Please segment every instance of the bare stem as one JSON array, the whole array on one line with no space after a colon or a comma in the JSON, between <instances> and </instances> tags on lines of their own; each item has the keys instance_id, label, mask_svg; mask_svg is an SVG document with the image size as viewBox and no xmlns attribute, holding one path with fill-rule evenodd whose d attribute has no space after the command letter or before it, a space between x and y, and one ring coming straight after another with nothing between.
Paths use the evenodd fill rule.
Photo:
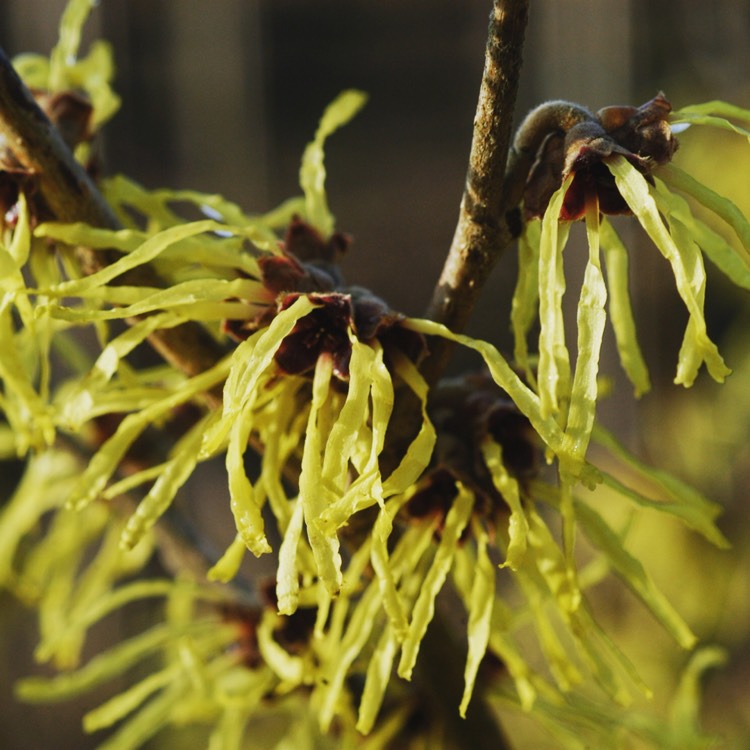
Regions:
<instances>
[{"instance_id":1,"label":"bare stem","mask_svg":"<svg viewBox=\"0 0 750 750\"><path fill-rule=\"evenodd\" d=\"M484 67L474 125L467 176L454 238L426 314L429 319L442 323L455 332L461 332L467 324L484 284L501 254L514 238L506 215L520 200L521 192L517 185L524 183L531 162L526 158L509 158L512 126L525 31L528 19L528 0L494 0L489 25ZM394 468L415 436L415 426L420 423L418 401L404 389L399 394L389 428L387 444L382 456L381 467L386 473ZM435 384L443 374L453 348L452 343L440 337L430 341L430 354L419 367L429 384Z\"/></svg>"},{"instance_id":2,"label":"bare stem","mask_svg":"<svg viewBox=\"0 0 750 750\"><path fill-rule=\"evenodd\" d=\"M426 316L458 332L465 328L483 286L500 255L513 239L506 216L509 209L505 177L526 25L528 18L528 0L495 0L490 21L484 68L475 120L468 170L458 221L451 247ZM446 340L434 341L431 356L424 362L423 373L429 382L435 382L443 372L452 347Z\"/></svg>"}]
</instances>

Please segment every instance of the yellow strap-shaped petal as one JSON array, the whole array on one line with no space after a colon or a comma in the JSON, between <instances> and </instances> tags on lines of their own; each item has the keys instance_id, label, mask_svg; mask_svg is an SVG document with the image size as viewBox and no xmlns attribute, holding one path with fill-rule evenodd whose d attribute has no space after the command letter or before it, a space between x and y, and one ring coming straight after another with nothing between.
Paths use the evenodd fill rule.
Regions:
<instances>
[{"instance_id":1,"label":"yellow strap-shaped petal","mask_svg":"<svg viewBox=\"0 0 750 750\"><path fill-rule=\"evenodd\" d=\"M620 538L590 506L581 502L576 502L576 515L587 537L605 554L610 565L627 586L631 589L679 644L686 649L692 648L697 640L684 621L656 586L639 561L625 549Z\"/></svg>"},{"instance_id":2,"label":"yellow strap-shaped petal","mask_svg":"<svg viewBox=\"0 0 750 750\"><path fill-rule=\"evenodd\" d=\"M486 653L490 635L493 605L496 595L495 569L488 555L488 534L477 525L475 532L477 551L475 576L470 595L468 613L469 617L467 629L468 650L464 674L465 685L459 708L460 715L465 718L481 662Z\"/></svg>"},{"instance_id":3,"label":"yellow strap-shaped petal","mask_svg":"<svg viewBox=\"0 0 750 750\"><path fill-rule=\"evenodd\" d=\"M122 274L144 264L151 262L161 254L168 247L184 239L207 232L220 231L225 231L229 228L218 222L210 220L204 220L182 224L169 228L149 238L137 249L123 256L113 263L92 274L79 279L62 282L49 291L61 295L77 295L97 287L105 285Z\"/></svg>"},{"instance_id":4,"label":"yellow strap-shaped petal","mask_svg":"<svg viewBox=\"0 0 750 750\"><path fill-rule=\"evenodd\" d=\"M592 434L593 441L605 448L626 466L629 473L636 477L641 477L658 488L666 499L662 501L649 499L606 473L603 474L604 483L616 489L620 494L639 505L663 512L678 518L687 526L700 534L713 544L722 549L728 549L731 545L714 522L723 510L721 505L711 501L694 489L667 472L647 465L627 450L608 432L601 425L597 425Z\"/></svg>"},{"instance_id":5,"label":"yellow strap-shaped petal","mask_svg":"<svg viewBox=\"0 0 750 750\"><path fill-rule=\"evenodd\" d=\"M682 115L688 113L714 115L727 118L731 118L750 123L750 110L721 100L714 100L703 103L688 105L673 112L670 117L670 121L679 120Z\"/></svg>"},{"instance_id":6,"label":"yellow strap-shaped petal","mask_svg":"<svg viewBox=\"0 0 750 750\"><path fill-rule=\"evenodd\" d=\"M490 439L481 444L482 454L486 465L490 472L493 483L509 507L511 512L508 524L508 535L509 539L506 554L506 560L502 565L516 571L521 564L526 553L527 546L528 524L521 501L519 484L508 472L502 461L502 447Z\"/></svg>"},{"instance_id":7,"label":"yellow strap-shaped petal","mask_svg":"<svg viewBox=\"0 0 750 750\"><path fill-rule=\"evenodd\" d=\"M600 263L599 228L599 202L589 201L586 211L586 224L589 249L589 256L578 306L577 319L578 335L576 367L571 390L570 402L563 446L563 453L560 457L561 471L567 471L567 466L572 462L574 474L584 461L595 417L598 390L597 383L599 361L606 317L605 306L607 295Z\"/></svg>"},{"instance_id":8,"label":"yellow strap-shaped petal","mask_svg":"<svg viewBox=\"0 0 750 750\"><path fill-rule=\"evenodd\" d=\"M688 173L672 164L668 164L659 170L659 176L671 189L681 191L692 197L707 209L717 215L732 228L741 242L746 252L750 254L750 222L741 209L728 198L717 193L697 180Z\"/></svg>"},{"instance_id":9,"label":"yellow strap-shaped petal","mask_svg":"<svg viewBox=\"0 0 750 750\"><path fill-rule=\"evenodd\" d=\"M511 306L511 325L514 337L514 361L523 371L529 383L536 384L536 376L529 364L527 338L533 324L539 314L539 253L541 229L541 221L528 221L518 242L518 275Z\"/></svg>"},{"instance_id":10,"label":"yellow strap-shaped petal","mask_svg":"<svg viewBox=\"0 0 750 750\"><path fill-rule=\"evenodd\" d=\"M657 204L663 213L668 213L672 221L682 224L712 263L733 283L742 288L750 290L750 255L735 247L700 219L693 215L686 200L670 190L664 182L655 178ZM747 240L750 244L750 232Z\"/></svg>"},{"instance_id":11,"label":"yellow strap-shaped petal","mask_svg":"<svg viewBox=\"0 0 750 750\"><path fill-rule=\"evenodd\" d=\"M79 509L94 500L104 488L129 448L137 437L144 429L179 405L188 402L198 394L210 389L223 381L228 371L228 360L224 360L209 370L185 381L178 385L172 394L136 413L130 414L122 421L114 435L106 441L92 459L80 478L71 494L69 502L73 508Z\"/></svg>"},{"instance_id":12,"label":"yellow strap-shaped petal","mask_svg":"<svg viewBox=\"0 0 750 750\"><path fill-rule=\"evenodd\" d=\"M442 588L452 565L460 537L469 520L475 499L473 493L459 483L457 486L458 492L451 508L446 517L445 524L435 557L424 581L413 610L408 632L404 641L397 674L405 679L410 679L416 662L421 642L434 615L435 599Z\"/></svg>"},{"instance_id":13,"label":"yellow strap-shaped petal","mask_svg":"<svg viewBox=\"0 0 750 750\"><path fill-rule=\"evenodd\" d=\"M634 387L636 398L647 392L651 387L649 374L637 338L629 290L629 258L627 249L616 233L610 222L605 219L600 224L601 243L604 254L609 295L609 315L614 332L621 365Z\"/></svg>"},{"instance_id":14,"label":"yellow strap-shaped petal","mask_svg":"<svg viewBox=\"0 0 750 750\"><path fill-rule=\"evenodd\" d=\"M648 689L638 675L633 666L593 617L576 581L570 578L566 559L543 520L536 511L530 511L529 519L531 529L530 542L536 552L538 570L552 595L552 600L558 607L558 614L562 617L579 653L584 659L594 678L614 700L624 705L631 701L627 683L634 683L644 694L649 695Z\"/></svg>"},{"instance_id":15,"label":"yellow strap-shaped petal","mask_svg":"<svg viewBox=\"0 0 750 750\"><path fill-rule=\"evenodd\" d=\"M397 589L395 572L389 559L388 546L393 526L393 520L398 512L408 501L409 494L403 494L389 500L380 511L373 527L372 536L372 565L378 579L383 600L383 605L389 617L393 635L398 641L402 641L408 629L408 620L405 606Z\"/></svg>"},{"instance_id":16,"label":"yellow strap-shaped petal","mask_svg":"<svg viewBox=\"0 0 750 750\"><path fill-rule=\"evenodd\" d=\"M257 557L270 552L271 548L265 534L264 523L262 515L262 499L255 490L246 474L244 458L248 448L248 444L254 421L253 400L249 398L233 423L230 433L226 456L226 464L229 483L230 505L237 530L249 550Z\"/></svg>"},{"instance_id":17,"label":"yellow strap-shaped petal","mask_svg":"<svg viewBox=\"0 0 750 750\"><path fill-rule=\"evenodd\" d=\"M562 255L570 224L560 224L559 218L565 195L573 179L571 173L551 198L543 218L540 238L538 282L539 286L540 322L538 380L542 417L547 417L560 414L561 402L567 401L570 369L569 358L566 346L562 310L562 300L566 287Z\"/></svg>"},{"instance_id":18,"label":"yellow strap-shaped petal","mask_svg":"<svg viewBox=\"0 0 750 750\"><path fill-rule=\"evenodd\" d=\"M233 579L237 574L247 551L247 546L242 536L238 533L220 558L208 571L206 576L209 581L215 581L227 583Z\"/></svg>"},{"instance_id":19,"label":"yellow strap-shaped petal","mask_svg":"<svg viewBox=\"0 0 750 750\"><path fill-rule=\"evenodd\" d=\"M444 337L476 351L481 355L495 383L504 390L522 413L528 418L536 432L554 454L560 455L563 449L563 440L564 434L554 416L544 416L541 408L540 397L528 388L495 347L486 342L452 332L444 325L431 321L409 318L403 323L407 328L429 335ZM577 467L570 466L570 471L577 474L585 484L590 485L599 482L597 470L585 464Z\"/></svg>"},{"instance_id":20,"label":"yellow strap-shaped petal","mask_svg":"<svg viewBox=\"0 0 750 750\"><path fill-rule=\"evenodd\" d=\"M710 114L704 114L684 109L672 120L673 124L684 123L709 126L732 132L746 137L750 144L750 130L735 124L723 117Z\"/></svg>"},{"instance_id":21,"label":"yellow strap-shaped petal","mask_svg":"<svg viewBox=\"0 0 750 750\"><path fill-rule=\"evenodd\" d=\"M278 613L290 616L297 609L299 597L299 582L300 572L297 565L297 552L301 537L304 517L304 508L302 503L299 499L294 502L294 507L279 550L279 562L277 571L276 590Z\"/></svg>"},{"instance_id":22,"label":"yellow strap-shaped petal","mask_svg":"<svg viewBox=\"0 0 750 750\"><path fill-rule=\"evenodd\" d=\"M317 522L319 517L333 499L331 491L322 483L322 462L323 441L326 436L322 432L325 417L324 410L329 397L333 367L332 358L324 354L317 360L313 382L312 399L302 459L302 465L299 483L300 501L303 505L306 530L321 581L331 596L337 595L342 583L341 560L338 536L322 533Z\"/></svg>"},{"instance_id":23,"label":"yellow strap-shaped petal","mask_svg":"<svg viewBox=\"0 0 750 750\"><path fill-rule=\"evenodd\" d=\"M618 189L635 215L658 249L671 264L678 292L683 300L694 323L693 340L712 377L721 383L731 371L726 366L714 343L708 337L701 301L696 296L688 269L690 265L684 256L690 249L678 247L662 221L646 180L624 157L615 156L607 159L605 164L614 176Z\"/></svg>"},{"instance_id":24,"label":"yellow strap-shaped petal","mask_svg":"<svg viewBox=\"0 0 750 750\"><path fill-rule=\"evenodd\" d=\"M365 735L371 731L374 725L389 683L390 683L393 666L398 647L398 640L390 626L386 626L379 639L368 665L365 677L365 682L360 702L356 727L357 731Z\"/></svg>"},{"instance_id":25,"label":"yellow strap-shaped petal","mask_svg":"<svg viewBox=\"0 0 750 750\"><path fill-rule=\"evenodd\" d=\"M329 136L355 116L368 99L362 91L349 90L341 93L326 109L321 119L313 141L307 146L303 155L300 170L300 183L305 195L306 218L313 225L327 238L333 231L334 225L333 218L328 207L325 191L326 170L324 164L324 143Z\"/></svg>"},{"instance_id":26,"label":"yellow strap-shaped petal","mask_svg":"<svg viewBox=\"0 0 750 750\"><path fill-rule=\"evenodd\" d=\"M199 421L183 436L173 450L172 455L145 498L140 502L122 532L121 545L123 549L132 549L168 508L180 487L190 478L197 464L204 431L210 423L216 421L218 414L213 413Z\"/></svg>"},{"instance_id":27,"label":"yellow strap-shaped petal","mask_svg":"<svg viewBox=\"0 0 750 750\"><path fill-rule=\"evenodd\" d=\"M408 358L395 350L392 359L395 372L420 400L422 423L416 437L409 446L403 458L398 466L388 477L383 485L384 498L405 492L419 477L429 464L436 438L436 432L427 414L427 399L429 387L415 365Z\"/></svg>"}]
</instances>

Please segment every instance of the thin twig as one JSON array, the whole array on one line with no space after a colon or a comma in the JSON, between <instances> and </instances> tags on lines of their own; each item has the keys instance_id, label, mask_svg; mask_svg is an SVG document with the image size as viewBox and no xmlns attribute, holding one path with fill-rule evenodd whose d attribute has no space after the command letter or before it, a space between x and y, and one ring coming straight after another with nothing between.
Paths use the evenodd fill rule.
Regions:
<instances>
[{"instance_id":1,"label":"thin twig","mask_svg":"<svg viewBox=\"0 0 750 750\"><path fill-rule=\"evenodd\" d=\"M526 25L528 18L528 0L495 0L490 21L484 69L476 114L466 182L457 225L451 247L426 316L459 333L465 328L483 286L500 255L514 238L505 215L509 209L505 177ZM443 372L452 348L447 341L440 339L433 343L431 356L425 360L422 370L429 382L436 382Z\"/></svg>"},{"instance_id":2,"label":"thin twig","mask_svg":"<svg viewBox=\"0 0 750 750\"><path fill-rule=\"evenodd\" d=\"M507 213L520 198L518 183L525 182L526 160L508 159L525 30L528 18L528 0L494 0L489 26L484 68L475 118L466 182L453 241L426 313L427 318L442 323L455 332L461 332L467 324L484 284L501 254L514 238L508 224ZM389 426L388 439L381 458L381 467L385 474L393 470L414 438L420 421L420 405L409 391L402 389L397 393L397 401ZM430 343L430 354L419 366L429 384L435 384L443 374L453 348L452 342L436 337Z\"/></svg>"}]
</instances>

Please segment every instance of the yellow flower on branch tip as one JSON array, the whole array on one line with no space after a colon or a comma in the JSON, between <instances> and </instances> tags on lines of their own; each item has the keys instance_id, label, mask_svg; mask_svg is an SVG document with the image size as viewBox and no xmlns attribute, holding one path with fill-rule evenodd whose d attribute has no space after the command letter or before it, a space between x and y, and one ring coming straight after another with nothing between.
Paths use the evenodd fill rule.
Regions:
<instances>
[{"instance_id":1,"label":"yellow flower on branch tip","mask_svg":"<svg viewBox=\"0 0 750 750\"><path fill-rule=\"evenodd\" d=\"M605 108L594 115L580 108L569 127L544 141L529 176L524 197L527 222L519 249L524 254L513 301L513 327L517 362L539 394L543 416L554 416L565 431L571 450L575 442L579 456L584 455L593 416L598 361L606 296L621 362L638 396L649 389L649 376L636 337L634 317L629 296L627 251L608 220L596 216L597 212L633 214L672 267L678 293L687 307L689 318L674 382L690 386L704 362L710 375L720 383L730 372L708 334L703 310L707 283L702 257L703 253L738 286L750 289L750 223L733 204L669 163L677 146L670 124L686 123L719 127L745 135L747 131L729 120L750 121L749 111L715 102L682 110L670 116L671 106L661 94L640 108L626 107ZM590 255L578 308L578 339L576 374L571 377L562 316L562 299L566 286L562 252L567 242L569 222L585 217ZM694 215L686 198L712 212L736 234L745 251L739 251ZM527 341L537 310L540 323L538 368L531 368ZM600 243L604 254L607 276L605 285L598 258ZM528 263L538 263L538 273L530 274ZM534 223L534 217L542 217L541 232Z\"/></svg>"}]
</instances>

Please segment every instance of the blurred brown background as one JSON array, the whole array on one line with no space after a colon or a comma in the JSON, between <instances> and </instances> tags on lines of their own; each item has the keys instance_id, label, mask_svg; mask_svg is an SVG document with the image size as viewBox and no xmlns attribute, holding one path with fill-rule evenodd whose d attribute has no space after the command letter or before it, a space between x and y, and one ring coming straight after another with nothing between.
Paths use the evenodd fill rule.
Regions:
<instances>
[{"instance_id":1,"label":"blurred brown background","mask_svg":"<svg viewBox=\"0 0 750 750\"><path fill-rule=\"evenodd\" d=\"M252 211L265 211L296 192L298 161L325 105L343 88L358 87L370 93L370 102L356 120L330 140L327 149L330 202L341 229L354 235L355 243L344 267L349 280L373 288L401 311L419 315L425 307L452 236L461 194L483 57L489 0L410 0L377 2L356 0L102 0L87 27L88 38L100 36L114 43L123 108L106 130L107 170L123 172L150 187L169 186L221 193ZM546 98L567 98L592 107L644 102L662 88L675 106L718 98L750 107L750 2L744 0L652 2L648 0L533 0L518 107L519 116ZM606 368L621 388L603 408L605 421L647 451L658 454L643 431L690 400L671 385L684 321L665 262L646 246L634 249L634 291L644 349L657 388L635 408L608 346ZM10 607L2 616L3 640L0 644L0 747L27 750L86 747L70 707L35 709L14 705L10 697L12 674L31 667L15 658L33 650L34 620ZM4 0L0 5L0 43L11 56L24 51L48 52L55 41L64 0ZM509 349L508 315L516 264L511 252L500 262L470 330ZM735 330L748 305L729 285L712 277L707 304L715 337ZM719 159L698 164L720 189L731 190L749 212L747 164ZM738 476L718 496L738 518L748 487L740 459L732 458L726 467ZM727 684L739 684L747 673L747 653L711 699L717 704L735 698ZM674 458L676 470L690 474L690 464ZM688 478L700 485L702 472Z\"/></svg>"}]
</instances>

